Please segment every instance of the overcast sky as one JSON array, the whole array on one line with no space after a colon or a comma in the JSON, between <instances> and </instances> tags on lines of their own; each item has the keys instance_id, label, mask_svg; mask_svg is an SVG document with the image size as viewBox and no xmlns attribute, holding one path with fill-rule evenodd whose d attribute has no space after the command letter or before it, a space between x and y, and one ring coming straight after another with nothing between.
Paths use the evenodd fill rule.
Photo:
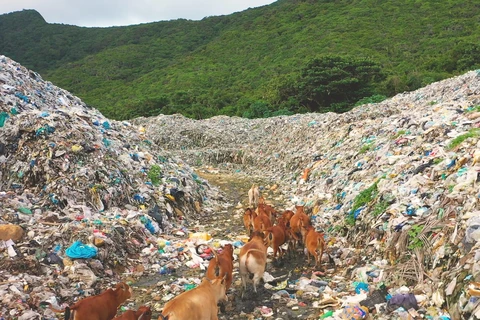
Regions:
<instances>
[{"instance_id":1,"label":"overcast sky","mask_svg":"<svg viewBox=\"0 0 480 320\"><path fill-rule=\"evenodd\" d=\"M60 23L80 26L97 27L120 26L182 18L194 20L200 20L207 16L225 15L251 8L266 5L276 1L270 0L0 0L0 14L27 9L36 9L48 23Z\"/></svg>"}]
</instances>

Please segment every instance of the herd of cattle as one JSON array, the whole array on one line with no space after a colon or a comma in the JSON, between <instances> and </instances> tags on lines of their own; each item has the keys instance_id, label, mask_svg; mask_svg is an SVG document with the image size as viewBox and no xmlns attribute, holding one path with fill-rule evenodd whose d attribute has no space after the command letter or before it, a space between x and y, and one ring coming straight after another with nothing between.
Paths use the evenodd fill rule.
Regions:
<instances>
[{"instance_id":1,"label":"herd of cattle","mask_svg":"<svg viewBox=\"0 0 480 320\"><path fill-rule=\"evenodd\" d=\"M273 251L273 257L277 260L277 252L281 258L285 253L294 254L300 243L303 243L310 265L310 254L315 258L315 266L320 264L325 247L324 234L316 232L302 206L296 206L296 212L287 210L280 214L272 206L268 205L260 194L257 186L253 185L248 193L250 207L244 212L243 219L244 225L250 236L249 240L241 249L239 255L239 272L243 288L242 297L246 290L249 277L253 274L253 289L257 293L257 287L264 274L267 262L267 248L271 247ZM211 251L214 256L210 261L205 276L200 285L179 295L166 303L158 320L185 320L189 319L204 320L218 320L218 303L228 300L226 293L232 284L233 262L233 248L231 244L225 245L220 253L207 245L203 244L196 247L197 253L207 252ZM152 313L148 306L142 306L136 311L130 310L116 318L117 308L132 296L132 289L125 283L121 282L113 289L109 289L98 295L85 298L62 310L56 310L48 301L40 304L46 306L55 312L65 312L65 319L78 320L151 320Z\"/></svg>"}]
</instances>

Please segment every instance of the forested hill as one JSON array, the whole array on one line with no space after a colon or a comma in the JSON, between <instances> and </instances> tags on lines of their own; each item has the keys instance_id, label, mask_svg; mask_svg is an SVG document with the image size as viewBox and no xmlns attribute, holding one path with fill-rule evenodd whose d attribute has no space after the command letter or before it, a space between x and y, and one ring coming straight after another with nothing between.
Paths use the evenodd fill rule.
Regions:
<instances>
[{"instance_id":1,"label":"forested hill","mask_svg":"<svg viewBox=\"0 0 480 320\"><path fill-rule=\"evenodd\" d=\"M428 83L480 67L480 2L471 0L383 0L322 0L280 0L272 4L225 16L209 17L197 22L183 19L122 27L102 28L89 28L47 23L38 12L30 10L0 15L0 52L38 72L45 78L77 95L109 117L124 119L142 115L181 113L190 117L203 118L218 114L258 117L300 111L346 111L364 96L375 99L418 88Z\"/></svg>"}]
</instances>

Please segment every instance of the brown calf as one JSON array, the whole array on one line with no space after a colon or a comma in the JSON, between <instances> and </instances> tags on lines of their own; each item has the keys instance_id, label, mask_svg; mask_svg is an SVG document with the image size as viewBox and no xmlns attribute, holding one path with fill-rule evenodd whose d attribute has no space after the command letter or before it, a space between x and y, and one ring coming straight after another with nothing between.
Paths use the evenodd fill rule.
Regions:
<instances>
[{"instance_id":1,"label":"brown calf","mask_svg":"<svg viewBox=\"0 0 480 320\"><path fill-rule=\"evenodd\" d=\"M258 214L265 214L270 220L272 224L273 225L277 216L277 213L273 207L269 205L262 203L264 204L259 204L257 210Z\"/></svg>"},{"instance_id":2,"label":"brown calf","mask_svg":"<svg viewBox=\"0 0 480 320\"><path fill-rule=\"evenodd\" d=\"M256 211L250 208L247 208L243 216L243 220L245 228L247 231L249 235L250 235L253 230L253 221L257 216Z\"/></svg>"},{"instance_id":3,"label":"brown calf","mask_svg":"<svg viewBox=\"0 0 480 320\"><path fill-rule=\"evenodd\" d=\"M290 226L292 231L292 235L294 239L293 243L296 244L299 240L301 238L303 243L305 243L305 235L306 235L302 230L302 225L306 227L310 225L311 225L311 223L309 218L304 212L304 207L302 206L296 206L296 213L291 217L290 222Z\"/></svg>"},{"instance_id":4,"label":"brown calf","mask_svg":"<svg viewBox=\"0 0 480 320\"><path fill-rule=\"evenodd\" d=\"M61 312L65 312L65 320L81 320L85 319L92 320L110 320L116 315L118 307L124 302L132 296L132 289L125 283L121 282L116 285L115 289L110 288L98 295L85 298L80 300L70 307L65 308L65 310L60 310L53 308L49 302L41 302L40 306L48 306L53 311L58 313Z\"/></svg>"},{"instance_id":5,"label":"brown calf","mask_svg":"<svg viewBox=\"0 0 480 320\"><path fill-rule=\"evenodd\" d=\"M152 313L151 312L150 307L146 306L141 306L137 311L129 310L124 313L120 316L116 317L112 320L151 320Z\"/></svg>"},{"instance_id":6,"label":"brown calf","mask_svg":"<svg viewBox=\"0 0 480 320\"><path fill-rule=\"evenodd\" d=\"M246 290L246 284L248 277L249 273L253 273L253 281L254 291L257 292L256 288L258 284L263 277L265 271L267 259L267 248L264 244L264 236L262 232L254 231L251 236L249 242L244 245L241 249L239 257L239 266L240 274L244 290L242 296Z\"/></svg>"},{"instance_id":7,"label":"brown calf","mask_svg":"<svg viewBox=\"0 0 480 320\"><path fill-rule=\"evenodd\" d=\"M255 218L253 222L253 231L263 232L263 231L272 226L271 220L270 220L266 214L259 213Z\"/></svg>"},{"instance_id":8,"label":"brown calf","mask_svg":"<svg viewBox=\"0 0 480 320\"><path fill-rule=\"evenodd\" d=\"M310 225L305 227L305 226L301 227L305 230L306 236L305 241L305 245L307 252L308 264L310 264L310 254L314 256L315 260L315 268L317 265L321 265L321 261L326 245L324 239L324 234L316 232L314 228ZM319 250L319 253L316 251Z\"/></svg>"},{"instance_id":9,"label":"brown calf","mask_svg":"<svg viewBox=\"0 0 480 320\"><path fill-rule=\"evenodd\" d=\"M231 244L226 244L223 248L222 252L218 255L213 248L209 247L212 251L215 257L210 260L207 270L206 275L207 279L223 278L225 275L226 287L227 291L230 287L232 282L233 262L233 248ZM198 248L203 245L198 245L196 248L197 254L199 254Z\"/></svg>"},{"instance_id":10,"label":"brown calf","mask_svg":"<svg viewBox=\"0 0 480 320\"><path fill-rule=\"evenodd\" d=\"M200 285L193 289L183 293L166 303L158 320L185 320L189 319L204 320L218 320L218 309L217 305L219 301L227 300L225 285L225 277L212 280L204 278Z\"/></svg>"},{"instance_id":11,"label":"brown calf","mask_svg":"<svg viewBox=\"0 0 480 320\"><path fill-rule=\"evenodd\" d=\"M294 214L294 212L290 210L287 210L283 212L282 215L283 220L286 222L286 226L289 227L290 225L290 221Z\"/></svg>"},{"instance_id":12,"label":"brown calf","mask_svg":"<svg viewBox=\"0 0 480 320\"><path fill-rule=\"evenodd\" d=\"M274 258L276 259L277 252L280 251L280 257L283 257L284 253L281 247L286 241L287 239L286 227L283 218L279 218L278 224L269 228L265 229L265 241L266 245L272 247L274 251Z\"/></svg>"}]
</instances>

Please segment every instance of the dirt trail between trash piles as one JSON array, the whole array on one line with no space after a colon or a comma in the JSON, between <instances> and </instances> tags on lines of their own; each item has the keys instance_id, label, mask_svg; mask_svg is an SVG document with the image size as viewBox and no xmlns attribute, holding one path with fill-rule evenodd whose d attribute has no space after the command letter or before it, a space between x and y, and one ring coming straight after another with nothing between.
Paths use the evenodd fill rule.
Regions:
<instances>
[{"instance_id":1,"label":"dirt trail between trash piles","mask_svg":"<svg viewBox=\"0 0 480 320\"><path fill-rule=\"evenodd\" d=\"M250 285L243 299L241 297L241 284L238 272L238 262L234 261L234 281L228 293L229 300L219 314L219 319L257 319L263 316L261 309L266 313L268 307L273 312L272 316L265 318L276 319L317 319L321 311L312 307L311 296L306 295L302 298L302 292L289 288L288 284L294 283L301 276L311 278L313 272L318 272L311 267L307 267L305 256L301 252L277 262L272 261L269 255L266 271L279 280L268 283L274 288L270 289L265 289L263 281L256 295ZM218 211L216 215L204 217L201 223L214 239L234 241L241 235L246 235L243 225L242 218L243 211L248 205L247 192L253 182L265 187L262 193L277 209L284 210L284 204L279 201L276 192L271 190L269 182L240 175L207 172L202 170L198 174L203 178L208 180L210 184L219 188L223 193L230 206ZM159 289L159 284L170 283L181 277L200 277L204 274L199 268L191 269L184 267L173 274L142 278L133 285L138 288L135 300L135 306L151 302L151 293ZM282 289L288 291L290 298L280 300L272 299L272 295ZM152 301L153 310L158 310L164 305L165 301ZM158 319L159 312L153 311L153 319ZM242 208L238 207L239 202L243 204ZM319 276L319 280L323 280L324 276ZM291 305L286 306L289 300ZM298 299L292 302L292 298Z\"/></svg>"}]
</instances>

